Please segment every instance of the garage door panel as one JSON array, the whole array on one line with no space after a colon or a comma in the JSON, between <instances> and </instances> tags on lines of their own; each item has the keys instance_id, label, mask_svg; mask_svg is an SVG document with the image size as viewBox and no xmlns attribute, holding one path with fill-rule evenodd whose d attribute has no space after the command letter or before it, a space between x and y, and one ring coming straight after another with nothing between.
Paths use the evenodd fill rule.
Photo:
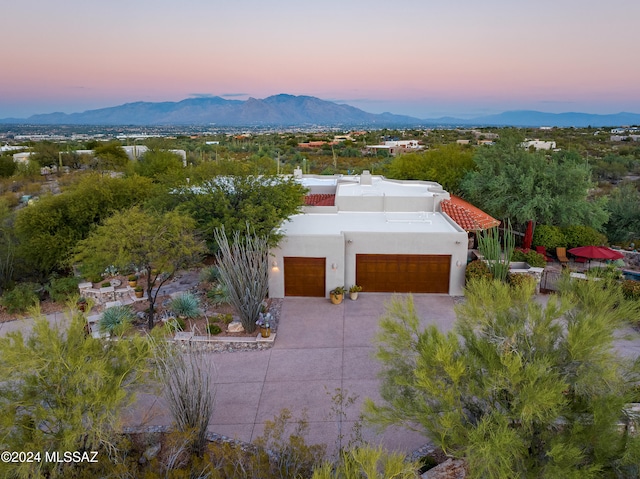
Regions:
<instances>
[{"instance_id":1,"label":"garage door panel","mask_svg":"<svg viewBox=\"0 0 640 479\"><path fill-rule=\"evenodd\" d=\"M426 293L449 293L449 283L451 255L393 255L357 254L356 259L356 283L362 286L364 291L377 292L403 292Z\"/></svg>"},{"instance_id":2,"label":"garage door panel","mask_svg":"<svg viewBox=\"0 0 640 479\"><path fill-rule=\"evenodd\" d=\"M325 297L325 291L326 258L308 257L283 257L285 293L285 296L294 296Z\"/></svg>"}]
</instances>

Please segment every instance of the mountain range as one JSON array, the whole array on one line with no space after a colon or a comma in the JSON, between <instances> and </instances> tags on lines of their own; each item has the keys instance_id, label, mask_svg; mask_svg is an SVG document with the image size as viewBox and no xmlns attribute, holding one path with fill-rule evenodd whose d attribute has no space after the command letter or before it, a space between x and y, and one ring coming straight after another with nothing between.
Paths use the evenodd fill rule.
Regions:
<instances>
[{"instance_id":1,"label":"mountain range","mask_svg":"<svg viewBox=\"0 0 640 479\"><path fill-rule=\"evenodd\" d=\"M229 100L218 97L191 98L176 102L137 102L111 107L70 114L63 113L37 114L25 119L13 118L0 119L0 123L9 124L54 125L138 125L142 126L183 125L209 125L238 127L319 125L326 126L372 126L379 127L408 126L505 126L532 127L546 126L569 127L640 125L640 114L624 113L605 115L582 113L561 113L557 114L526 110L505 112L500 114L467 119L450 117L423 119L389 113L373 114L348 105L328 101L309 96L297 96L280 94L261 99Z\"/></svg>"}]
</instances>

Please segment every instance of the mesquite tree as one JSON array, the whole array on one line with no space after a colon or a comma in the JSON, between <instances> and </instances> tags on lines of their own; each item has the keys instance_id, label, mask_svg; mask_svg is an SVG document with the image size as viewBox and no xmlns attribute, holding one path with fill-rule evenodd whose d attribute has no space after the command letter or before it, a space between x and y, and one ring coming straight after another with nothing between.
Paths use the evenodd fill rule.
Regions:
<instances>
[{"instance_id":1,"label":"mesquite tree","mask_svg":"<svg viewBox=\"0 0 640 479\"><path fill-rule=\"evenodd\" d=\"M514 288L500 281L479 280L470 282L465 295L466 301L456 308L456 330L443 334L434 325L422 330L411 299L393 301L382 320L377 355L383 365L382 403L367 402L368 417L380 425L402 424L423 432L448 454L468 461L471 477L494 478L534 477L567 478L636 477L640 460L640 437L632 432L638 423L628 404L637 401L638 365L619 357L613 349L615 330L627 321L639 319L638 304L624 299L620 286L608 281L572 281L567 278L561 281L559 295L550 297L545 307L533 299L526 286Z\"/></svg>"},{"instance_id":2,"label":"mesquite tree","mask_svg":"<svg viewBox=\"0 0 640 479\"><path fill-rule=\"evenodd\" d=\"M177 270L195 263L205 251L205 244L195 235L195 221L186 215L176 212L170 212L163 214L135 207L115 214L98 227L84 240L79 243L76 260L81 261L83 272L95 274L104 271L105 267L112 265L123 271L135 268L142 272L146 280L146 290L149 303L148 325L151 330L154 325L155 302L162 286L172 279Z\"/></svg>"},{"instance_id":3,"label":"mesquite tree","mask_svg":"<svg viewBox=\"0 0 640 479\"><path fill-rule=\"evenodd\" d=\"M241 322L245 330L250 333L256 330L256 322L268 290L268 261L269 247L267 237L248 232L241 236L239 230L234 233L232 243L226 236L223 228L214 230L214 236L219 248L217 258L221 281L228 289L230 302L237 310L240 315Z\"/></svg>"}]
</instances>

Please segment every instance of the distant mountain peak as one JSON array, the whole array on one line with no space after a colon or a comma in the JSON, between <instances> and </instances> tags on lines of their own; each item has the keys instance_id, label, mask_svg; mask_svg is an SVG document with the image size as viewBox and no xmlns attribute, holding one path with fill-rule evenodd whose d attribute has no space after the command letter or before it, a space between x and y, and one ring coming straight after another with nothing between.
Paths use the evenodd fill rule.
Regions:
<instances>
[{"instance_id":1,"label":"distant mountain peak","mask_svg":"<svg viewBox=\"0 0 640 479\"><path fill-rule=\"evenodd\" d=\"M308 96L298 96L281 93L264 99L258 99L251 97L246 100L229 100L219 97L195 97L176 102L136 102L105 108L70 114L58 113L31 116L23 122L38 124L128 125L193 125L214 123L221 126L291 126L308 124L327 125L363 125L383 122L389 125L416 125L420 123L419 119L406 116L385 114L379 115L365 112L354 107L335 103ZM10 123L16 123L14 118Z\"/></svg>"},{"instance_id":2,"label":"distant mountain peak","mask_svg":"<svg viewBox=\"0 0 640 479\"><path fill-rule=\"evenodd\" d=\"M249 126L291 126L314 125L351 127L355 126L396 127L441 126L445 127L462 126L501 126L532 127L547 126L568 127L640 125L640 114L623 112L610 115L600 115L573 112L565 113L547 113L529 110L517 110L469 119L462 119L450 117L421 120L413 117L389 113L373 114L344 103L337 103L310 96L281 93L262 99L250 98L246 100L226 99L219 96L199 95L176 102L136 102L78 113L65 114L60 112L34 115L26 119L9 118L0 121L4 123L99 125L202 125L215 123L220 126L242 127Z\"/></svg>"}]
</instances>

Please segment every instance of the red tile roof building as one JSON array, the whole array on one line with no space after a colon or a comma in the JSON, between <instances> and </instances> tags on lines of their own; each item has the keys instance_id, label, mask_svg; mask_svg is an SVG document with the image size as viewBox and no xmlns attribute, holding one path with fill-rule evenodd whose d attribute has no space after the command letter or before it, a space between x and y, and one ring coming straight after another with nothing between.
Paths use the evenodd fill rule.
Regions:
<instances>
[{"instance_id":1,"label":"red tile roof building","mask_svg":"<svg viewBox=\"0 0 640 479\"><path fill-rule=\"evenodd\" d=\"M498 226L500 222L464 200L452 194L450 200L443 200L440 204L442 212L446 213L452 219L462 228L468 232L472 232L489 229Z\"/></svg>"},{"instance_id":2,"label":"red tile roof building","mask_svg":"<svg viewBox=\"0 0 640 479\"><path fill-rule=\"evenodd\" d=\"M305 196L305 205L310 206L335 206L335 194L309 194Z\"/></svg>"}]
</instances>

